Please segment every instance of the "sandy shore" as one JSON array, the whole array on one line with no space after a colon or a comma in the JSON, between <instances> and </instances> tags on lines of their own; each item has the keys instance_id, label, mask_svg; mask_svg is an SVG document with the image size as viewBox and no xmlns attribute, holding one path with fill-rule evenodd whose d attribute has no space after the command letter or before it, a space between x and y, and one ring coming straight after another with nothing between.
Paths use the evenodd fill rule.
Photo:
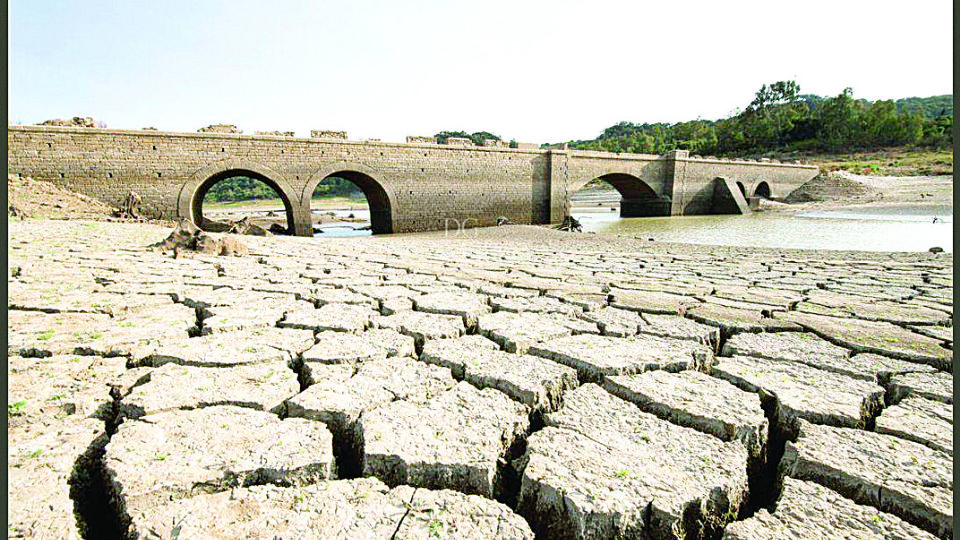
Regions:
<instances>
[{"instance_id":1,"label":"sandy shore","mask_svg":"<svg viewBox=\"0 0 960 540\"><path fill-rule=\"evenodd\" d=\"M9 220L8 377L9 531L12 537L104 538L126 530L131 536L212 538L294 536L329 538L346 531L370 538L580 538L586 529L605 539L647 530L656 538L767 537L785 529L797 537L856 535L865 530L919 539L952 536L952 259L948 254L831 252L681 245L522 226L362 238L236 237L251 253L238 257L160 253L147 248L170 231L150 224L29 220Z\"/></svg>"}]
</instances>

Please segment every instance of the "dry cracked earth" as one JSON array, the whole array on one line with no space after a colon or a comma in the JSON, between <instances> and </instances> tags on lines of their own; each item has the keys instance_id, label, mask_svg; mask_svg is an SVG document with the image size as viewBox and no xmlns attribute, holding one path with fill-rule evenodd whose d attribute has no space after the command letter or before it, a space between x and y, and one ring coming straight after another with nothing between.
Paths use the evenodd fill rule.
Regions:
<instances>
[{"instance_id":1,"label":"dry cracked earth","mask_svg":"<svg viewBox=\"0 0 960 540\"><path fill-rule=\"evenodd\" d=\"M767 250L657 244L639 239L568 234L535 227L502 227L459 236L428 234L356 239L242 238L251 254L233 258L148 250L170 231L153 225L10 220L8 298L8 534L28 538L574 538L951 538L953 533L952 260L950 254L886 254Z\"/></svg>"}]
</instances>

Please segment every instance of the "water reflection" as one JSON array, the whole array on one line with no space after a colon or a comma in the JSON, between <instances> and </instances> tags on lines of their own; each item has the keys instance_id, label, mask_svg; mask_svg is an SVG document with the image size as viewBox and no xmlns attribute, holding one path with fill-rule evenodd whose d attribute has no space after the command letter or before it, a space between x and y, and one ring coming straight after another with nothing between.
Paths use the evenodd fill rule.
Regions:
<instances>
[{"instance_id":1,"label":"water reflection","mask_svg":"<svg viewBox=\"0 0 960 540\"><path fill-rule=\"evenodd\" d=\"M758 212L746 215L660 217L656 218L620 218L618 212L602 211L574 211L573 215L582 223L584 232L591 231L600 234L629 234L662 241L697 244L781 248L872 251L926 251L931 247L938 246L951 253L953 249L952 207L886 207L814 211L794 214L767 212ZM937 223L932 222L935 215L939 218Z\"/></svg>"}]
</instances>

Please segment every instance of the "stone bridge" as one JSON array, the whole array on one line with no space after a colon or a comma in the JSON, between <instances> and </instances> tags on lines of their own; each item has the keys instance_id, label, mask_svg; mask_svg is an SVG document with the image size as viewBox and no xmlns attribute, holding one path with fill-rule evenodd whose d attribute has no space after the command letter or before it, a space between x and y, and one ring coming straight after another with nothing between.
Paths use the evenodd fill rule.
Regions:
<instances>
[{"instance_id":1,"label":"stone bridge","mask_svg":"<svg viewBox=\"0 0 960 540\"><path fill-rule=\"evenodd\" d=\"M816 167L772 162L736 161L692 157L685 151L674 151L663 156L548 149L519 149L415 143L362 142L334 139L212 133L193 133L44 126L8 126L8 172L47 181L117 206L134 190L143 198L145 212L153 217L184 218L203 224L202 202L207 191L220 180L239 175L260 179L276 191L284 202L289 230L298 235L312 235L311 200L316 186L327 177L340 177L355 183L368 199L373 233L411 232L494 225L502 218L515 223L539 224L560 222L569 208L569 196L597 177L606 181L621 193L622 217L684 215L747 211L745 197L782 197L819 173Z\"/></svg>"}]
</instances>

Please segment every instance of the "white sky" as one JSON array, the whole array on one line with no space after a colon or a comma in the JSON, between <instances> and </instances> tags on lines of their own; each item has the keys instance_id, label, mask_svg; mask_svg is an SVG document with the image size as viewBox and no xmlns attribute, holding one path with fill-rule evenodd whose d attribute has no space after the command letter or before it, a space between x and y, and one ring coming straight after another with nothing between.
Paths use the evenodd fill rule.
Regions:
<instances>
[{"instance_id":1,"label":"white sky","mask_svg":"<svg viewBox=\"0 0 960 540\"><path fill-rule=\"evenodd\" d=\"M115 128L191 131L215 123L235 124L246 133L280 129L308 137L310 129L347 130L349 138L403 141L406 135L432 135L442 130L486 131L523 142L540 143L592 138L619 121L648 122L722 118L747 105L761 85L779 80L796 79L802 92L831 96L850 86L855 97L876 100L952 93L953 6L950 0L874 1L611 1L444 0L411 2L363 0L135 0L98 1L9 0L9 120L30 125L47 119L89 115Z\"/></svg>"}]
</instances>

